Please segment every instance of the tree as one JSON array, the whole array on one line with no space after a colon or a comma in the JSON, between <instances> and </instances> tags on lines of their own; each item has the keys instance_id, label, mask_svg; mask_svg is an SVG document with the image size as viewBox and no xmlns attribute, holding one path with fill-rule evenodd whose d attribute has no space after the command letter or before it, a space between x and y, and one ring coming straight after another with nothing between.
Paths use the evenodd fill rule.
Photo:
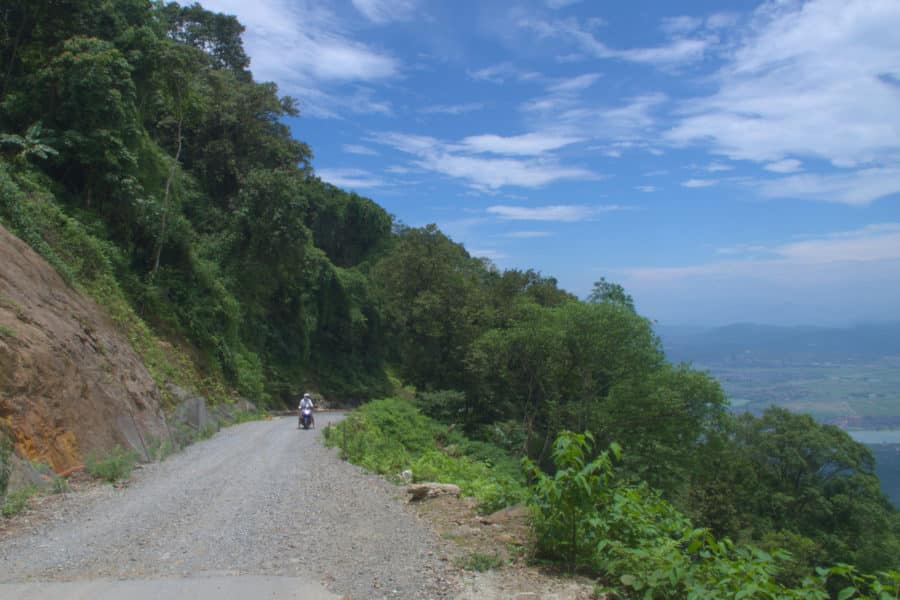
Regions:
<instances>
[{"instance_id":1,"label":"tree","mask_svg":"<svg viewBox=\"0 0 900 600\"><path fill-rule=\"evenodd\" d=\"M624 289L621 285L609 282L601 276L600 280L594 283L592 291L588 297L588 302L596 304L601 303L612 303L623 307L634 313L635 309L632 297L626 293Z\"/></svg>"}]
</instances>

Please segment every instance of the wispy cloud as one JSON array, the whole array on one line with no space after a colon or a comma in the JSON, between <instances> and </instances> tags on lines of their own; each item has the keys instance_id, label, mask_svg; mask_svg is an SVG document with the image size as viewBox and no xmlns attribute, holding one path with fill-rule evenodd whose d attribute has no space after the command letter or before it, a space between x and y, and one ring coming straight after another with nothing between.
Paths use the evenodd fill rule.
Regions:
<instances>
[{"instance_id":1,"label":"wispy cloud","mask_svg":"<svg viewBox=\"0 0 900 600\"><path fill-rule=\"evenodd\" d=\"M547 6L553 9L560 9L570 5L576 4L581 2L581 0L544 0Z\"/></svg>"},{"instance_id":2,"label":"wispy cloud","mask_svg":"<svg viewBox=\"0 0 900 600\"><path fill-rule=\"evenodd\" d=\"M381 187L385 185L384 180L362 169L348 168L336 168L332 169L316 169L317 176L321 179L336 186L349 189L365 189Z\"/></svg>"},{"instance_id":3,"label":"wispy cloud","mask_svg":"<svg viewBox=\"0 0 900 600\"><path fill-rule=\"evenodd\" d=\"M863 228L772 246L757 245L737 246L720 253L733 255L744 254L748 258L687 266L627 269L628 278L636 282L665 282L702 277L734 277L751 274L757 277L788 278L795 276L802 279L801 270L808 267L827 265L844 265L850 268L861 263L878 263L886 261L900 261L900 223L883 223L869 225Z\"/></svg>"},{"instance_id":4,"label":"wispy cloud","mask_svg":"<svg viewBox=\"0 0 900 600\"><path fill-rule=\"evenodd\" d=\"M653 64L659 66L670 66L694 61L703 57L710 45L710 40L705 38L676 37L664 45L655 47L620 49L611 48L596 37L589 23L583 23L575 19L542 20L533 18L521 18L518 26L533 32L542 38L552 38L565 40L575 45L586 55L602 59L618 59L632 62Z\"/></svg>"},{"instance_id":5,"label":"wispy cloud","mask_svg":"<svg viewBox=\"0 0 900 600\"><path fill-rule=\"evenodd\" d=\"M687 188L703 188L712 186L717 184L717 180L705 179L698 179L694 178L682 182L681 185Z\"/></svg>"},{"instance_id":6,"label":"wispy cloud","mask_svg":"<svg viewBox=\"0 0 900 600\"><path fill-rule=\"evenodd\" d=\"M900 2L872 0L813 0L806 2L766 2L755 13L748 34L735 49L728 63L714 76L719 88L713 95L684 101L678 122L664 137L675 144L701 144L733 159L767 163L769 170L786 173L799 169L801 157L821 158L844 169L862 169L852 176L811 176L786 180L805 198L833 188L836 195L830 198L823 193L819 199L858 204L896 190L898 186L887 181L888 174L895 171L900 150L900 95L898 88L885 80L884 74L900 74ZM851 180L862 183L869 191L854 194L840 182ZM863 180L864 172L877 179L868 185Z\"/></svg>"},{"instance_id":7,"label":"wispy cloud","mask_svg":"<svg viewBox=\"0 0 900 600\"><path fill-rule=\"evenodd\" d=\"M512 80L524 81L541 79L541 75L537 72L520 69L509 62L505 62L474 70L468 70L468 76L475 80L500 84Z\"/></svg>"},{"instance_id":8,"label":"wispy cloud","mask_svg":"<svg viewBox=\"0 0 900 600\"><path fill-rule=\"evenodd\" d=\"M798 323L849 323L877 315L895 319L900 293L900 222L871 225L854 230L772 245L753 244L723 249L726 259L700 264L662 268L627 269L619 272L621 282L652 317L669 322L731 322L747 319L748 313L761 322Z\"/></svg>"},{"instance_id":9,"label":"wispy cloud","mask_svg":"<svg viewBox=\"0 0 900 600\"><path fill-rule=\"evenodd\" d=\"M516 231L504 234L504 237L512 238L517 239L530 239L548 237L552 235L552 232L542 231Z\"/></svg>"},{"instance_id":10,"label":"wispy cloud","mask_svg":"<svg viewBox=\"0 0 900 600\"><path fill-rule=\"evenodd\" d=\"M534 132L526 134L506 137L492 134L488 134L466 137L460 143L467 151L475 153L490 153L503 155L524 156L535 156L573 144L584 141L584 138L575 137L546 132Z\"/></svg>"},{"instance_id":11,"label":"wispy cloud","mask_svg":"<svg viewBox=\"0 0 900 600\"><path fill-rule=\"evenodd\" d=\"M796 172L802 169L802 162L796 159L786 159L774 162L765 165L765 170L777 173L791 173Z\"/></svg>"},{"instance_id":12,"label":"wispy cloud","mask_svg":"<svg viewBox=\"0 0 900 600\"><path fill-rule=\"evenodd\" d=\"M775 198L796 198L841 203L851 205L865 205L880 198L900 193L900 167L886 167L828 174L801 174L763 181L756 184L764 197Z\"/></svg>"},{"instance_id":13,"label":"wispy cloud","mask_svg":"<svg viewBox=\"0 0 900 600\"><path fill-rule=\"evenodd\" d=\"M440 114L459 115L484 109L484 103L478 102L471 102L473 103L468 103L448 105L437 105L427 106L419 110L420 113L427 114Z\"/></svg>"},{"instance_id":14,"label":"wispy cloud","mask_svg":"<svg viewBox=\"0 0 900 600\"><path fill-rule=\"evenodd\" d=\"M632 207L617 205L600 205L596 206L582 205L552 205L536 207L529 207L502 205L495 205L487 208L487 212L506 220L517 220L559 222L575 222L598 216L604 213L631 209Z\"/></svg>"},{"instance_id":15,"label":"wispy cloud","mask_svg":"<svg viewBox=\"0 0 900 600\"><path fill-rule=\"evenodd\" d=\"M378 155L378 152L368 147L360 145L354 144L344 144L342 147L343 151L350 154L376 156Z\"/></svg>"},{"instance_id":16,"label":"wispy cloud","mask_svg":"<svg viewBox=\"0 0 900 600\"><path fill-rule=\"evenodd\" d=\"M387 23L393 21L401 21L409 19L414 15L417 4L416 0L351 0L354 7L369 20L376 23L381 24Z\"/></svg>"},{"instance_id":17,"label":"wispy cloud","mask_svg":"<svg viewBox=\"0 0 900 600\"><path fill-rule=\"evenodd\" d=\"M584 168L561 165L554 157L542 156L534 158L486 157L479 155L490 148L498 153L503 150L510 154L514 151L523 151L526 144L518 145L496 135L480 145L469 143L447 143L432 137L394 132L386 132L370 138L373 142L387 145L414 157L413 164L420 168L466 181L475 188L486 190L495 190L504 186L539 187L555 181L576 179L587 180L600 178L597 174ZM525 138L536 149L536 139Z\"/></svg>"},{"instance_id":18,"label":"wispy cloud","mask_svg":"<svg viewBox=\"0 0 900 600\"><path fill-rule=\"evenodd\" d=\"M202 5L209 10L237 15L246 30L243 36L244 45L252 59L251 67L257 80L275 81L283 92L302 98L302 107L308 116L335 117L333 106L341 106L349 110L359 109L363 112L372 112L358 97L355 101L341 101L347 95L352 96L357 92L344 86L389 79L399 74L400 61L387 52L373 48L355 39L346 31L344 23L326 5L307 1L271 0L258 0L252 3L233 0L202 0Z\"/></svg>"},{"instance_id":19,"label":"wispy cloud","mask_svg":"<svg viewBox=\"0 0 900 600\"><path fill-rule=\"evenodd\" d=\"M469 251L470 255L481 258L485 258L491 260L498 260L502 259L509 258L509 255L501 251L494 249L474 249Z\"/></svg>"},{"instance_id":20,"label":"wispy cloud","mask_svg":"<svg viewBox=\"0 0 900 600\"><path fill-rule=\"evenodd\" d=\"M636 186L635 190L636 189L642 192L647 193L651 193L656 191L659 189L655 186L649 185L642 185L640 186Z\"/></svg>"}]
</instances>

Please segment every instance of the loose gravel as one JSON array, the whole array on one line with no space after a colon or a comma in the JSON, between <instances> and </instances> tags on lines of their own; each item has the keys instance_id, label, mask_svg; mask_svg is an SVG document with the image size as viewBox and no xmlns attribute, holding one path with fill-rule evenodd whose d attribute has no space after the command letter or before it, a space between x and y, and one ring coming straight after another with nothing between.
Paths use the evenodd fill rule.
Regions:
<instances>
[{"instance_id":1,"label":"loose gravel","mask_svg":"<svg viewBox=\"0 0 900 600\"><path fill-rule=\"evenodd\" d=\"M87 494L67 494L53 518L38 521L29 531L0 541L0 583L97 579L140 579L234 575L285 575L323 582L329 589L352 598L443 598L452 595L455 577L433 532L405 506L400 489L339 459L335 451L323 447L319 438L322 427L339 415L318 414L318 431L297 430L295 418L251 422L229 428L159 463L148 465L136 472L129 484L121 488L103 486Z\"/></svg>"}]
</instances>

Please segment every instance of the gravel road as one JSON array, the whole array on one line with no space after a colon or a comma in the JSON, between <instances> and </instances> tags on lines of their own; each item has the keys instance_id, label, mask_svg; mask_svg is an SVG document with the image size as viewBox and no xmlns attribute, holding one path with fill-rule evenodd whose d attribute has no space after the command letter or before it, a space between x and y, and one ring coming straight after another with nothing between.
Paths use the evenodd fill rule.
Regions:
<instances>
[{"instance_id":1,"label":"gravel road","mask_svg":"<svg viewBox=\"0 0 900 600\"><path fill-rule=\"evenodd\" d=\"M351 598L439 598L451 595L452 569L441 559L440 541L404 504L399 489L339 459L333 450L322 447L318 431L298 431L293 417L235 425L159 463L144 466L123 489L104 486L88 494L69 494L54 518L37 523L29 532L0 541L0 583L120 579L188 578L251 575L303 577ZM316 418L320 428L340 416L322 413Z\"/></svg>"}]
</instances>

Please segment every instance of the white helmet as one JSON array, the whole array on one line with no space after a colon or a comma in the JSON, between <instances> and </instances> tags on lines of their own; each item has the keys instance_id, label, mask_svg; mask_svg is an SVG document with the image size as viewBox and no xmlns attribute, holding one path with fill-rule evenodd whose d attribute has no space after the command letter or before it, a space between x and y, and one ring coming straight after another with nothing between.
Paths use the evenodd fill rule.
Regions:
<instances>
[{"instance_id":1,"label":"white helmet","mask_svg":"<svg viewBox=\"0 0 900 600\"><path fill-rule=\"evenodd\" d=\"M305 392L303 398L311 398L311 394L308 392L306 394Z\"/></svg>"}]
</instances>

